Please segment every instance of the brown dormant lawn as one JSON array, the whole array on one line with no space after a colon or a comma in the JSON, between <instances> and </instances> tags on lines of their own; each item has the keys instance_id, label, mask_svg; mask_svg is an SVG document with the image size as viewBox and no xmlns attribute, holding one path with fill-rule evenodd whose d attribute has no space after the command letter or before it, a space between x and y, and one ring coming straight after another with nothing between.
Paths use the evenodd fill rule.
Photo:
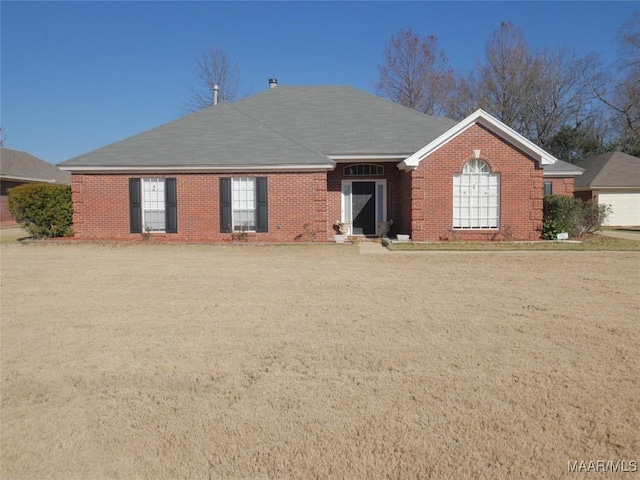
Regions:
<instances>
[{"instance_id":1,"label":"brown dormant lawn","mask_svg":"<svg viewBox=\"0 0 640 480\"><path fill-rule=\"evenodd\" d=\"M589 474L568 472L568 461L640 461L640 252L439 252L367 256L350 246L60 245L1 246L1 479L186 478L209 479L546 478L585 478ZM638 473L618 473L605 478L632 478Z\"/></svg>"}]
</instances>

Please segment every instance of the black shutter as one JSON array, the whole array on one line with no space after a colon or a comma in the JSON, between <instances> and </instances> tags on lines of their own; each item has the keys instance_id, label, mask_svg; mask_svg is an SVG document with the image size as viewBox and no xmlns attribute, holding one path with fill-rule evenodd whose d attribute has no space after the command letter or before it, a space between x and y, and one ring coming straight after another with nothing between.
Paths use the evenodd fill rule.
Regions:
<instances>
[{"instance_id":1,"label":"black shutter","mask_svg":"<svg viewBox=\"0 0 640 480\"><path fill-rule=\"evenodd\" d=\"M165 223L166 221L165 229L166 233L177 233L177 201L176 178L165 178Z\"/></svg>"},{"instance_id":2,"label":"black shutter","mask_svg":"<svg viewBox=\"0 0 640 480\"><path fill-rule=\"evenodd\" d=\"M141 182L140 178L130 178L129 181L130 227L130 233L142 233L142 219L141 196Z\"/></svg>"},{"instance_id":3,"label":"black shutter","mask_svg":"<svg viewBox=\"0 0 640 480\"><path fill-rule=\"evenodd\" d=\"M256 180L257 200L256 221L256 232L268 232L268 200L267 177L257 177Z\"/></svg>"},{"instance_id":4,"label":"black shutter","mask_svg":"<svg viewBox=\"0 0 640 480\"><path fill-rule=\"evenodd\" d=\"M228 233L232 232L232 210L231 187L231 178L220 178L219 186L220 188L220 233Z\"/></svg>"}]
</instances>

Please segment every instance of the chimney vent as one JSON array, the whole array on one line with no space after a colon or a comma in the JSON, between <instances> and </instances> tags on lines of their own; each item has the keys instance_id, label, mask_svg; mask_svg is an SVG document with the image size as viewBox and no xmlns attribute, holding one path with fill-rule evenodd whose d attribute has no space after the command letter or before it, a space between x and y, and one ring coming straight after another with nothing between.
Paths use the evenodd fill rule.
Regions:
<instances>
[{"instance_id":1,"label":"chimney vent","mask_svg":"<svg viewBox=\"0 0 640 480\"><path fill-rule=\"evenodd\" d=\"M219 87L216 83L213 87L213 105L217 105L219 100Z\"/></svg>"},{"instance_id":2,"label":"chimney vent","mask_svg":"<svg viewBox=\"0 0 640 480\"><path fill-rule=\"evenodd\" d=\"M278 83L278 80L276 78L273 78L269 79L269 88L273 88L277 87Z\"/></svg>"}]
</instances>

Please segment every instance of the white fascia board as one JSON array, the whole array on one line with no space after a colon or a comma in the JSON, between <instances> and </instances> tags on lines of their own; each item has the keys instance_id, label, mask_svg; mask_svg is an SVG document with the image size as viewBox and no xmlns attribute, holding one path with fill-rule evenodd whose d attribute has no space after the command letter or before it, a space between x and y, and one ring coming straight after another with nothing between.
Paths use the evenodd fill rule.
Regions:
<instances>
[{"instance_id":1,"label":"white fascia board","mask_svg":"<svg viewBox=\"0 0 640 480\"><path fill-rule=\"evenodd\" d=\"M30 177L23 177L8 175L0 175L0 179L10 181L21 181L30 182L53 183L60 183L53 179L32 178Z\"/></svg>"},{"instance_id":2,"label":"white fascia board","mask_svg":"<svg viewBox=\"0 0 640 480\"><path fill-rule=\"evenodd\" d=\"M402 161L411 155L411 153L399 153L395 154L328 154L327 157L331 160L338 163L355 162L387 162Z\"/></svg>"},{"instance_id":3,"label":"white fascia board","mask_svg":"<svg viewBox=\"0 0 640 480\"><path fill-rule=\"evenodd\" d=\"M578 176L583 174L583 170L572 170L570 171L565 171L547 172L543 172L543 177L559 177Z\"/></svg>"},{"instance_id":4,"label":"white fascia board","mask_svg":"<svg viewBox=\"0 0 640 480\"><path fill-rule=\"evenodd\" d=\"M541 166L555 163L557 159L533 143L505 124L481 109L475 112L448 130L421 149L399 164L398 168L405 170L409 170L417 167L423 158L432 153L475 124L480 124L535 159ZM475 147L470 144L470 150Z\"/></svg>"},{"instance_id":5,"label":"white fascia board","mask_svg":"<svg viewBox=\"0 0 640 480\"><path fill-rule=\"evenodd\" d=\"M117 166L109 167L87 166L58 166L63 170L69 171L72 173L123 173L146 172L189 173L222 173L245 172L294 172L323 171L332 170L335 164L320 164L318 165L291 165L253 166L247 165L225 166L167 166L163 167L155 166Z\"/></svg>"}]
</instances>

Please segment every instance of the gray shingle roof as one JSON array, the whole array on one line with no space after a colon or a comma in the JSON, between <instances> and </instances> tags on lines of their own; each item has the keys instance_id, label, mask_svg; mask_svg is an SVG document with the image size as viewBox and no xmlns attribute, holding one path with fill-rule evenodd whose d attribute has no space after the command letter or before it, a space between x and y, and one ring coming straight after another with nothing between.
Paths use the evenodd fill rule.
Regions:
<instances>
[{"instance_id":1,"label":"gray shingle roof","mask_svg":"<svg viewBox=\"0 0 640 480\"><path fill-rule=\"evenodd\" d=\"M601 188L606 187L640 187L640 158L620 152L610 152L589 157L577 162L577 165L585 169L583 174L575 179L575 187Z\"/></svg>"},{"instance_id":2,"label":"gray shingle roof","mask_svg":"<svg viewBox=\"0 0 640 480\"><path fill-rule=\"evenodd\" d=\"M71 178L69 173L61 170L56 166L40 159L26 152L4 148L0 148L0 178L5 179L36 181L52 183L71 184Z\"/></svg>"},{"instance_id":3,"label":"gray shingle roof","mask_svg":"<svg viewBox=\"0 0 640 480\"><path fill-rule=\"evenodd\" d=\"M543 170L545 174L558 175L565 173L569 175L579 175L578 171L583 173L584 169L575 165L559 160L558 160L553 164L548 164L543 166Z\"/></svg>"},{"instance_id":4,"label":"gray shingle roof","mask_svg":"<svg viewBox=\"0 0 640 480\"><path fill-rule=\"evenodd\" d=\"M328 165L330 154L409 154L419 149L454 125L455 121L445 118L428 116L350 87L338 86L294 87L279 86L234 103L224 103L208 108L153 129L61 163L60 167L128 167L223 166Z\"/></svg>"}]
</instances>

